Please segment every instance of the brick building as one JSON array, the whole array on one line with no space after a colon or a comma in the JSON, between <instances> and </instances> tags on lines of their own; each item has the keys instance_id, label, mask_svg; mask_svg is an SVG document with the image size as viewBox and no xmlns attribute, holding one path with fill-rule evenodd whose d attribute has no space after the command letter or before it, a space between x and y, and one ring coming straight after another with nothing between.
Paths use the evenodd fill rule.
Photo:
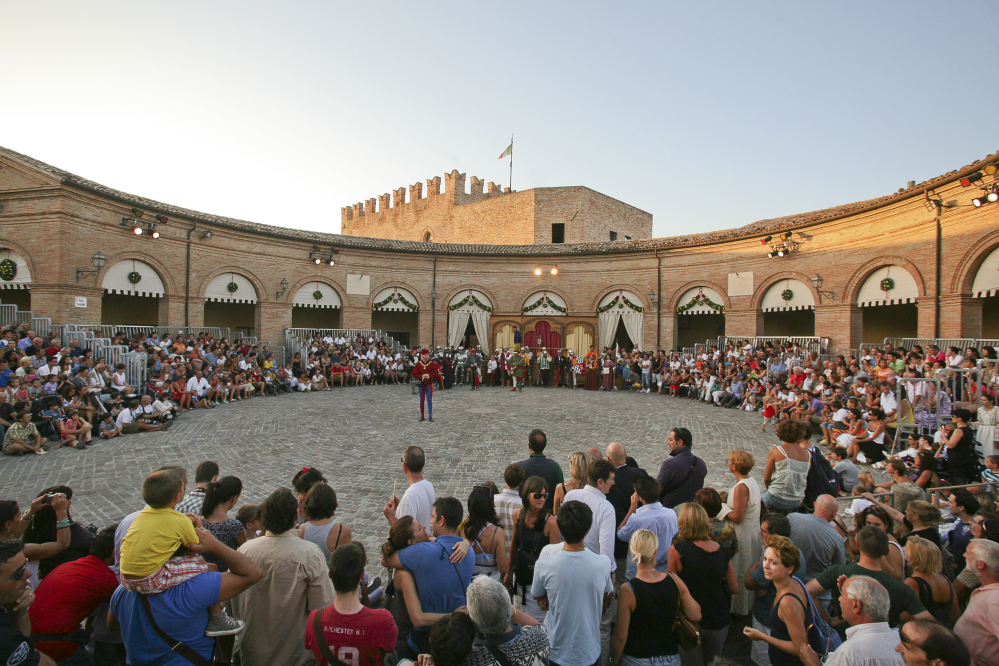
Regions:
<instances>
[{"instance_id":1,"label":"brick building","mask_svg":"<svg viewBox=\"0 0 999 666\"><path fill-rule=\"evenodd\" d=\"M973 207L969 202L994 175L965 187L958 181L995 163L999 154L884 197L711 233L638 240L639 229L652 225L649 215L584 188L545 188L509 193L465 194L460 173L447 175L456 185L391 208L386 200L375 214L361 216L357 205L344 213L345 235L318 233L265 225L192 211L115 190L0 147L0 270L0 300L62 324L225 325L279 343L286 327L379 328L415 345L471 340L493 348L512 340L514 327L546 346L585 348L591 344L678 348L719 335L821 335L831 338L831 348L851 348L889 336L999 338L999 203ZM415 219L429 220L432 241L467 238L471 222L509 228L510 237L494 236L495 246L386 239ZM575 242L570 210L587 211L578 238L607 233L620 221L619 241ZM549 244L552 223L565 219L567 243ZM799 245L784 257L768 258L771 246L780 241ZM309 258L316 251L335 253L335 265L317 264ZM155 225L160 238L133 234L135 224ZM94 272L91 259L99 250L108 261ZM821 295L809 278L822 275ZM634 240L620 240L633 223Z\"/></svg>"}]
</instances>

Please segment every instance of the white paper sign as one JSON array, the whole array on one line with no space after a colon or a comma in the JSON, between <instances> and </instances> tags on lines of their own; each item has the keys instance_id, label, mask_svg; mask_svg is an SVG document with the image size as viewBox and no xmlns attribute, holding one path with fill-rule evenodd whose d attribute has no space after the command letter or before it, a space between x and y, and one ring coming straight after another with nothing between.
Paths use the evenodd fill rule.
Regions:
<instances>
[{"instance_id":1,"label":"white paper sign","mask_svg":"<svg viewBox=\"0 0 999 666\"><path fill-rule=\"evenodd\" d=\"M87 308L87 297L75 297L75 307L80 308Z\"/></svg>"}]
</instances>

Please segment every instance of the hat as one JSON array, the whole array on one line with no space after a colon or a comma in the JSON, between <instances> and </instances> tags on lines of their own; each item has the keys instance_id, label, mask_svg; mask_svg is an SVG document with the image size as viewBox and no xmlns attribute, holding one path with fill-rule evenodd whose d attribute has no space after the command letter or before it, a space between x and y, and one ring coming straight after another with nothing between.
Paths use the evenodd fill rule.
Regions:
<instances>
[{"instance_id":1,"label":"hat","mask_svg":"<svg viewBox=\"0 0 999 666\"><path fill-rule=\"evenodd\" d=\"M503 349L506 350L509 348L506 346L504 346Z\"/></svg>"}]
</instances>

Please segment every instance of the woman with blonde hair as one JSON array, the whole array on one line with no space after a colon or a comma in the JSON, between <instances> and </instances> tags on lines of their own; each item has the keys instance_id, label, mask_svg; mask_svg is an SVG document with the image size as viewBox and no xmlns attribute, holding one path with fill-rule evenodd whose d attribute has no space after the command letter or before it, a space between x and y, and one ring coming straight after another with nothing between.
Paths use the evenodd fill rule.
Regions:
<instances>
[{"instance_id":1,"label":"woman with blonde hair","mask_svg":"<svg viewBox=\"0 0 999 666\"><path fill-rule=\"evenodd\" d=\"M637 566L637 576L620 586L616 627L611 639L610 662L623 666L678 666L680 662L678 645L674 632L663 629L673 627L678 606L682 607L685 617L695 622L701 620L701 609L682 580L674 574L658 572L655 568L659 540L652 531L641 529L632 534L629 545L630 556Z\"/></svg>"},{"instance_id":2,"label":"woman with blonde hair","mask_svg":"<svg viewBox=\"0 0 999 666\"><path fill-rule=\"evenodd\" d=\"M918 536L910 536L907 540L905 547L906 558L913 571L912 575L903 581L916 593L925 607L937 621L951 628L960 615L957 595L951 583L942 573L942 556L941 549L928 540Z\"/></svg>"},{"instance_id":3,"label":"woman with blonde hair","mask_svg":"<svg viewBox=\"0 0 999 666\"><path fill-rule=\"evenodd\" d=\"M702 616L700 623L702 642L692 650L681 653L681 666L702 666L721 654L729 629L731 618L730 612L731 596L738 591L733 565L726 549L710 538L711 525L706 510L697 503L690 502L680 505L678 512L678 535L668 553L668 571L677 574L701 608Z\"/></svg>"},{"instance_id":4,"label":"woman with blonde hair","mask_svg":"<svg viewBox=\"0 0 999 666\"><path fill-rule=\"evenodd\" d=\"M556 513L564 499L566 493L571 490L580 489L584 488L588 481L588 468L590 457L585 452L577 451L568 456L569 464L570 477L569 481L557 485L555 490L553 512Z\"/></svg>"},{"instance_id":5,"label":"woman with blonde hair","mask_svg":"<svg viewBox=\"0 0 999 666\"><path fill-rule=\"evenodd\" d=\"M760 519L761 493L758 483L749 474L755 464L755 460L749 452L742 450L733 450L728 453L728 469L736 477L736 484L729 490L727 503L717 517L729 521L734 527L739 549L731 561L736 574L741 579L753 564L762 549L760 534ZM752 608L755 597L754 593L743 586L732 598L731 612L738 615L748 615Z\"/></svg>"}]
</instances>

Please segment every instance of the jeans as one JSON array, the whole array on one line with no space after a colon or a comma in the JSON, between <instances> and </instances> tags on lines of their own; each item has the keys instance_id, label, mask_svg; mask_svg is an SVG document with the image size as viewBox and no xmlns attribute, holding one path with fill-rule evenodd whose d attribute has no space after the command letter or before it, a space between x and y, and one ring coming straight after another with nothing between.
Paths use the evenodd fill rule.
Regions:
<instances>
[{"instance_id":1,"label":"jeans","mask_svg":"<svg viewBox=\"0 0 999 666\"><path fill-rule=\"evenodd\" d=\"M645 658L632 657L623 653L619 662L620 666L680 666L680 659L679 654L671 655L663 655Z\"/></svg>"},{"instance_id":2,"label":"jeans","mask_svg":"<svg viewBox=\"0 0 999 666\"><path fill-rule=\"evenodd\" d=\"M779 497L772 494L767 490L761 494L761 500L770 510L782 512L792 511L800 506L801 500L792 500Z\"/></svg>"},{"instance_id":3,"label":"jeans","mask_svg":"<svg viewBox=\"0 0 999 666\"><path fill-rule=\"evenodd\" d=\"M691 651L680 653L681 666L706 666L717 656L721 655L729 629L729 625L721 629L712 630L701 628L701 643Z\"/></svg>"}]
</instances>

